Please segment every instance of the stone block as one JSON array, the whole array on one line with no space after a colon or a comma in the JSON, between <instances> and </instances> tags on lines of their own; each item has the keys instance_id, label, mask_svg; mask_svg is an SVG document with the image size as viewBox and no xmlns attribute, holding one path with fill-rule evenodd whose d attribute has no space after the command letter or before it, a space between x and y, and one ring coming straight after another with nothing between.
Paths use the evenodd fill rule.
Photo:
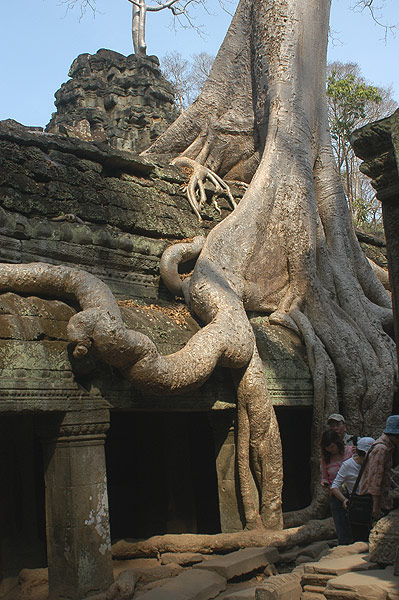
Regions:
<instances>
[{"instance_id":1,"label":"stone block","mask_svg":"<svg viewBox=\"0 0 399 600\"><path fill-rule=\"evenodd\" d=\"M301 600L326 600L325 595L320 593L306 592L304 591L301 596L300 599Z\"/></svg>"},{"instance_id":2,"label":"stone block","mask_svg":"<svg viewBox=\"0 0 399 600\"><path fill-rule=\"evenodd\" d=\"M279 559L279 554L276 548L272 547L264 548L247 548L208 560L206 562L194 565L193 569L204 569L214 571L229 580L238 576L249 573L260 568L264 568L271 563L276 563Z\"/></svg>"},{"instance_id":3,"label":"stone block","mask_svg":"<svg viewBox=\"0 0 399 600\"><path fill-rule=\"evenodd\" d=\"M315 573L323 575L337 576L352 571L368 570L376 567L376 564L369 561L367 554L356 554L338 558L333 558L325 559L316 563L306 564L304 570L306 574Z\"/></svg>"},{"instance_id":4,"label":"stone block","mask_svg":"<svg viewBox=\"0 0 399 600\"><path fill-rule=\"evenodd\" d=\"M255 600L300 600L302 589L300 582L300 578L292 574L280 574L272 577L260 587L256 588L255 596Z\"/></svg>"},{"instance_id":5,"label":"stone block","mask_svg":"<svg viewBox=\"0 0 399 600\"><path fill-rule=\"evenodd\" d=\"M312 572L308 573L304 572L303 576L301 581L303 586L308 585L314 585L324 587L328 584L326 583L335 575L327 574L323 574ZM306 569L306 564L305 567Z\"/></svg>"},{"instance_id":6,"label":"stone block","mask_svg":"<svg viewBox=\"0 0 399 600\"><path fill-rule=\"evenodd\" d=\"M320 542L315 542L301 549L298 555L305 555L315 559L320 557L322 553L327 552L330 548L328 542L324 541L318 541Z\"/></svg>"},{"instance_id":7,"label":"stone block","mask_svg":"<svg viewBox=\"0 0 399 600\"><path fill-rule=\"evenodd\" d=\"M255 600L255 593L257 588L258 587L254 586L252 587L239 590L238 590L224 596L222 600Z\"/></svg>"},{"instance_id":8,"label":"stone block","mask_svg":"<svg viewBox=\"0 0 399 600\"><path fill-rule=\"evenodd\" d=\"M328 600L399 600L399 578L393 574L393 567L389 568L364 572L351 572L331 579L324 593Z\"/></svg>"},{"instance_id":9,"label":"stone block","mask_svg":"<svg viewBox=\"0 0 399 600\"><path fill-rule=\"evenodd\" d=\"M303 588L304 591L310 592L318 594L324 594L325 588L326 590L325 586L309 585L305 585Z\"/></svg>"},{"instance_id":10,"label":"stone block","mask_svg":"<svg viewBox=\"0 0 399 600\"><path fill-rule=\"evenodd\" d=\"M140 595L141 600L208 600L217 596L218 594L226 589L226 579L215 572L199 569L190 569L189 571L185 571L180 574L166 583L160 588L153 589Z\"/></svg>"},{"instance_id":11,"label":"stone block","mask_svg":"<svg viewBox=\"0 0 399 600\"><path fill-rule=\"evenodd\" d=\"M187 552L175 553L171 552L162 554L161 559L161 565L178 564L184 566L188 566L193 565L199 563L203 561L203 555L199 554Z\"/></svg>"},{"instance_id":12,"label":"stone block","mask_svg":"<svg viewBox=\"0 0 399 600\"><path fill-rule=\"evenodd\" d=\"M360 554L367 553L369 549L369 546L367 542L363 542L359 541L349 545L337 546L331 549L328 553L326 557L321 560L325 560L333 558L338 558L346 556L353 554Z\"/></svg>"},{"instance_id":13,"label":"stone block","mask_svg":"<svg viewBox=\"0 0 399 600\"><path fill-rule=\"evenodd\" d=\"M394 564L397 556L399 543L399 509L393 511L383 518L378 521L372 530L369 538L370 560L384 564Z\"/></svg>"}]
</instances>

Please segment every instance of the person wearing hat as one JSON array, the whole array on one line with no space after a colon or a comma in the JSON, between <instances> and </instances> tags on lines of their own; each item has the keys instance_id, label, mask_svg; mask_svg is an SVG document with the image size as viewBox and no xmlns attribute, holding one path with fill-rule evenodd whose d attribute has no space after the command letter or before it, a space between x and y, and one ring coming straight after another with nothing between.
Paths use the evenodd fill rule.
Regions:
<instances>
[{"instance_id":1,"label":"person wearing hat","mask_svg":"<svg viewBox=\"0 0 399 600\"><path fill-rule=\"evenodd\" d=\"M361 466L365 459L367 452L375 441L372 437L364 437L357 440L356 448L352 457L343 462L331 486L331 490L334 497L333 501L336 506L334 511L332 511L339 544L349 544L355 541L367 541L369 532L368 528L351 526L348 521L346 512L348 505L348 500L357 479Z\"/></svg>"},{"instance_id":2,"label":"person wearing hat","mask_svg":"<svg viewBox=\"0 0 399 600\"><path fill-rule=\"evenodd\" d=\"M393 503L389 495L390 481L390 471L392 467L392 457L396 446L399 446L399 414L388 417L385 428L383 433L370 448L367 457L366 465L360 481L359 490L360 495L371 494L373 502L373 508L372 515L374 520L378 520L382 516L391 510Z\"/></svg>"},{"instance_id":3,"label":"person wearing hat","mask_svg":"<svg viewBox=\"0 0 399 600\"><path fill-rule=\"evenodd\" d=\"M357 436L352 435L347 433L345 419L343 415L336 413L329 415L327 420L327 424L329 428L337 433L340 439L344 444L346 446L356 446Z\"/></svg>"}]
</instances>

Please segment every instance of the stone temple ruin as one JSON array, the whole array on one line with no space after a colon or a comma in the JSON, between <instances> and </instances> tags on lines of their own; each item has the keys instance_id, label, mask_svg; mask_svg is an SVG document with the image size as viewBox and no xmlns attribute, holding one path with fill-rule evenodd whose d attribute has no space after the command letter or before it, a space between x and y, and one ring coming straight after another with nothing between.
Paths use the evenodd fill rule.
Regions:
<instances>
[{"instance_id":1,"label":"stone temple ruin","mask_svg":"<svg viewBox=\"0 0 399 600\"><path fill-rule=\"evenodd\" d=\"M235 474L235 393L229 372L219 367L202 388L188 395L157 397L139 392L116 371L90 354L78 361L72 356L65 325L78 307L53 298L24 297L10 292L0 295L0 407L2 490L1 498L0 597L12 599L20 569L49 567L50 600L61 598L82 599L106 589L112 581L111 542L121 538L141 538L170 533L228 533L242 530L242 508L239 504ZM185 306L168 292L159 276L159 260L165 248L174 242L209 232L231 209L227 198L220 200L221 216L210 203L200 226L185 197L184 176L177 168L143 159L125 150L141 151L175 118L170 86L162 79L155 57L125 57L103 49L95 55L81 55L72 64L69 81L56 93L57 110L44 133L9 121L0 122L0 256L2 262L42 262L80 267L102 279L117 297L126 325L149 336L165 354L180 349L200 326ZM305 350L298 336L279 326L269 324L267 317L253 314L251 319L281 431L285 474L283 510L305 507L310 501L310 436L313 390ZM385 254L365 239L364 248L386 268ZM239 201L240 190L232 190Z\"/></svg>"}]
</instances>

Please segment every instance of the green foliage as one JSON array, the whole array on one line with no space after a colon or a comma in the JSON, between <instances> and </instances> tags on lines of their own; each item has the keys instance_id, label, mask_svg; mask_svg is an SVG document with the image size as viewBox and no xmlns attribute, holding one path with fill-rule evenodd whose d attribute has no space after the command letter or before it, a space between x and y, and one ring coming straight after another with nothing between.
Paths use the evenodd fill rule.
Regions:
<instances>
[{"instance_id":1,"label":"green foliage","mask_svg":"<svg viewBox=\"0 0 399 600\"><path fill-rule=\"evenodd\" d=\"M393 113L397 106L392 98L390 89L379 88L366 82L362 76L358 64L334 62L328 65L326 89L330 129L334 154L355 226L371 232L378 232L382 227L381 203L375 198L375 192L371 186L368 178L359 171L359 160L355 155L350 144L350 137L353 131L367 122L371 122Z\"/></svg>"},{"instance_id":2,"label":"green foliage","mask_svg":"<svg viewBox=\"0 0 399 600\"><path fill-rule=\"evenodd\" d=\"M355 77L355 75L349 73L343 77L339 78L335 69L327 79L327 96L331 98L336 107L335 112L335 116L330 124L332 136L335 137L341 136L348 141L351 133L360 120L366 117L366 109L368 101L378 104L382 102L382 97L375 86L369 85Z\"/></svg>"}]
</instances>

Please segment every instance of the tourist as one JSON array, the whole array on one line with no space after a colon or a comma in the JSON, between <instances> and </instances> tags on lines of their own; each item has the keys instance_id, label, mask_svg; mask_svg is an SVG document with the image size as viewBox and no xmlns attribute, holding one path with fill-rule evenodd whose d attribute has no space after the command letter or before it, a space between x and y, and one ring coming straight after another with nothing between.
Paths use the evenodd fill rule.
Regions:
<instances>
[{"instance_id":1,"label":"tourist","mask_svg":"<svg viewBox=\"0 0 399 600\"><path fill-rule=\"evenodd\" d=\"M399 414L388 417L383 434L379 437L371 447L367 456L365 469L361 478L358 493L363 496L368 494L372 496L372 515L374 522L384 515L392 509L393 503L392 499L389 494L390 484L391 484L390 473L392 466L392 457L396 446L399 446Z\"/></svg>"},{"instance_id":2,"label":"tourist","mask_svg":"<svg viewBox=\"0 0 399 600\"><path fill-rule=\"evenodd\" d=\"M336 413L330 415L327 420L327 424L330 429L334 431L338 434L341 441L347 446L356 446L357 436L347 433L346 428L346 424L344 416L340 414Z\"/></svg>"},{"instance_id":3,"label":"tourist","mask_svg":"<svg viewBox=\"0 0 399 600\"><path fill-rule=\"evenodd\" d=\"M330 490L330 504L331 512L337 532L338 540L338 544L347 544L351 543L351 538L349 530L345 532L341 525L342 520L345 515L345 511L340 501L332 494L331 487L336 476L343 462L352 457L352 447L344 445L337 432L330 429L322 433L321 444L321 452L322 456L321 461L321 485Z\"/></svg>"},{"instance_id":4,"label":"tourist","mask_svg":"<svg viewBox=\"0 0 399 600\"><path fill-rule=\"evenodd\" d=\"M349 524L347 516L347 512L349 497L352 491L358 476L361 466L365 459L367 452L375 441L372 437L364 437L357 440L356 448L352 457L343 462L332 484L331 489L332 493L337 500L332 500L333 503L341 502L341 509L337 508L336 512L337 516L337 520L334 519L338 540L342 539L349 540L348 543L355 541L367 541L369 532L367 526L356 524Z\"/></svg>"}]
</instances>

